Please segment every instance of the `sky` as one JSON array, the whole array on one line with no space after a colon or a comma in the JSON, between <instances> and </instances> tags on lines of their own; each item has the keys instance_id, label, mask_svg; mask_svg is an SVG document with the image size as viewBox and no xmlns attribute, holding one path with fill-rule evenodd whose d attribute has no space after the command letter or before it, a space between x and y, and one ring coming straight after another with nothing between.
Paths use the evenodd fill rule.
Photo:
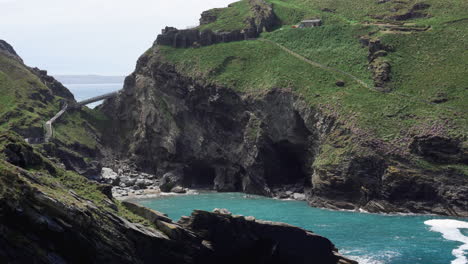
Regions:
<instances>
[{"instance_id":1,"label":"sky","mask_svg":"<svg viewBox=\"0 0 468 264\"><path fill-rule=\"evenodd\" d=\"M133 71L138 57L148 49L165 26L174 26L182 29L197 25L201 12L216 7L224 7L236 0L57 0L0 0L0 38L11 44L27 65L47 70L51 75L71 74L128 75Z\"/></svg>"}]
</instances>

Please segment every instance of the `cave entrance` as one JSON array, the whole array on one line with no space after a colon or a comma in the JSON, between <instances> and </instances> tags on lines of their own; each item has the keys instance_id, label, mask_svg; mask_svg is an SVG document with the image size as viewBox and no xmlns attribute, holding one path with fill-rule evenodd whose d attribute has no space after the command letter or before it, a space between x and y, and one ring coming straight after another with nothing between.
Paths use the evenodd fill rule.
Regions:
<instances>
[{"instance_id":1,"label":"cave entrance","mask_svg":"<svg viewBox=\"0 0 468 264\"><path fill-rule=\"evenodd\" d=\"M306 163L308 155L307 148L305 145L299 144L294 144L285 140L278 142L272 143L264 155L265 177L267 183L270 187L281 186L291 184L300 184L303 186L309 186L311 182L307 180L308 176L306 172Z\"/></svg>"},{"instance_id":2,"label":"cave entrance","mask_svg":"<svg viewBox=\"0 0 468 264\"><path fill-rule=\"evenodd\" d=\"M184 176L183 185L188 186L194 188L212 188L214 184L214 180L216 175L214 169L203 162L194 162L184 169Z\"/></svg>"}]
</instances>

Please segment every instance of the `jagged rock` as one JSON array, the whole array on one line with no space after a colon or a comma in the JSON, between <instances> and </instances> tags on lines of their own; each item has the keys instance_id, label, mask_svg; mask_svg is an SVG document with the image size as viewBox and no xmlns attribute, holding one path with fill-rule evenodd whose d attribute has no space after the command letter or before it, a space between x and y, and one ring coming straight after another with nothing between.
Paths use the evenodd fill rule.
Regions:
<instances>
[{"instance_id":1,"label":"jagged rock","mask_svg":"<svg viewBox=\"0 0 468 264\"><path fill-rule=\"evenodd\" d=\"M172 220L165 214L148 208L129 201L122 201L122 204L128 209L134 213L141 216L155 224L157 221L161 221L165 222L172 223Z\"/></svg>"},{"instance_id":2,"label":"jagged rock","mask_svg":"<svg viewBox=\"0 0 468 264\"><path fill-rule=\"evenodd\" d=\"M131 187L135 185L136 181L136 179L128 177L129 176L122 176L124 177L120 177L120 185L124 187Z\"/></svg>"},{"instance_id":3,"label":"jagged rock","mask_svg":"<svg viewBox=\"0 0 468 264\"><path fill-rule=\"evenodd\" d=\"M73 95L63 84L58 81L53 77L47 74L47 71L43 70L41 70L38 68L30 68L31 72L38 76L45 85L50 88L53 94L54 95L59 96L65 99L71 104L76 102Z\"/></svg>"},{"instance_id":4,"label":"jagged rock","mask_svg":"<svg viewBox=\"0 0 468 264\"><path fill-rule=\"evenodd\" d=\"M448 163L463 163L468 164L468 147L463 147L461 142L453 139L439 136L433 136L430 135L426 136L420 136L414 137L410 147L411 152L421 156L428 160L432 162L445 164Z\"/></svg>"},{"instance_id":5,"label":"jagged rock","mask_svg":"<svg viewBox=\"0 0 468 264\"><path fill-rule=\"evenodd\" d=\"M169 172L163 175L163 176L160 183L160 190L163 192L169 192L177 185L182 183L182 177L183 179L182 171L178 170L170 172Z\"/></svg>"},{"instance_id":6,"label":"jagged rock","mask_svg":"<svg viewBox=\"0 0 468 264\"><path fill-rule=\"evenodd\" d=\"M114 172L111 168L102 168L101 173L101 178L107 183L114 185L118 185L119 183L119 181L118 174Z\"/></svg>"},{"instance_id":7,"label":"jagged rock","mask_svg":"<svg viewBox=\"0 0 468 264\"><path fill-rule=\"evenodd\" d=\"M385 88L385 84L390 80L391 68L391 66L389 62L384 60L376 59L369 64L369 69L372 71L373 75L374 84L376 88L377 89L383 91L387 91Z\"/></svg>"},{"instance_id":8,"label":"jagged rock","mask_svg":"<svg viewBox=\"0 0 468 264\"><path fill-rule=\"evenodd\" d=\"M223 213L212 213L195 210L189 218L180 219L179 223L184 227L192 230L203 239L210 242L215 258L222 258L224 263L269 263L273 264L280 263L318 263L325 264L330 263L357 264L357 262L349 260L339 255L333 244L327 239L311 232L297 227L282 223L248 219L244 217Z\"/></svg>"},{"instance_id":9,"label":"jagged rock","mask_svg":"<svg viewBox=\"0 0 468 264\"><path fill-rule=\"evenodd\" d=\"M16 60L21 63L23 63L23 60L18 55L14 49L10 44L5 41L0 39L0 53L1 53L7 56Z\"/></svg>"},{"instance_id":10,"label":"jagged rock","mask_svg":"<svg viewBox=\"0 0 468 264\"><path fill-rule=\"evenodd\" d=\"M215 22L217 20L217 16L213 10L210 10L202 12L199 22L201 26L202 25L209 24Z\"/></svg>"}]
</instances>

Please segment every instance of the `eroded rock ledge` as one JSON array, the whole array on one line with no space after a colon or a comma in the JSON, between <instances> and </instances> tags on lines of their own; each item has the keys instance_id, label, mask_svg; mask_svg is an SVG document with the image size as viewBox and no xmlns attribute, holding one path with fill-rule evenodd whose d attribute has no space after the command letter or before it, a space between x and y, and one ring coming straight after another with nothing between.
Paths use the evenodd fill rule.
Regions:
<instances>
[{"instance_id":1,"label":"eroded rock ledge","mask_svg":"<svg viewBox=\"0 0 468 264\"><path fill-rule=\"evenodd\" d=\"M210 259L214 262L222 260L223 263L269 263L273 264L280 263L328 263L357 264L357 262L347 259L338 254L338 250L328 239L303 229L283 223L258 220L253 217L246 217L238 215L232 215L227 209L216 209L212 212L196 210L188 217L182 217L176 224L161 213L130 202L124 202L125 206L135 213L151 221L170 238L200 243L208 248L211 254Z\"/></svg>"}]
</instances>

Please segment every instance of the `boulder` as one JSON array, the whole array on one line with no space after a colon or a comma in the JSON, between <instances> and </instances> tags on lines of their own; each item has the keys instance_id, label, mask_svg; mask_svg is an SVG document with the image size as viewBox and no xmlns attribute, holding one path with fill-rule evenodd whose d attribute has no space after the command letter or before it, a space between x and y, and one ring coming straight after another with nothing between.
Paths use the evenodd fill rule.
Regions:
<instances>
[{"instance_id":1,"label":"boulder","mask_svg":"<svg viewBox=\"0 0 468 264\"><path fill-rule=\"evenodd\" d=\"M306 198L305 194L301 193L295 193L294 192L293 197L295 200L304 201L306 200Z\"/></svg>"},{"instance_id":2,"label":"boulder","mask_svg":"<svg viewBox=\"0 0 468 264\"><path fill-rule=\"evenodd\" d=\"M336 83L336 86L341 87L345 86L345 82L341 80L337 81L336 81L335 85Z\"/></svg>"},{"instance_id":3,"label":"boulder","mask_svg":"<svg viewBox=\"0 0 468 264\"><path fill-rule=\"evenodd\" d=\"M182 193L186 193L187 191L186 189L180 186L177 186L173 187L170 191L170 192L182 194Z\"/></svg>"},{"instance_id":4,"label":"boulder","mask_svg":"<svg viewBox=\"0 0 468 264\"><path fill-rule=\"evenodd\" d=\"M160 183L160 190L163 192L170 192L172 188L176 187L176 185L180 185L182 183L183 177L183 171L181 170L174 170L163 175L163 176Z\"/></svg>"},{"instance_id":5,"label":"boulder","mask_svg":"<svg viewBox=\"0 0 468 264\"><path fill-rule=\"evenodd\" d=\"M109 184L116 185L118 185L119 181L118 174L115 172L110 168L105 168L105 167L101 169L101 179L105 182Z\"/></svg>"}]
</instances>

